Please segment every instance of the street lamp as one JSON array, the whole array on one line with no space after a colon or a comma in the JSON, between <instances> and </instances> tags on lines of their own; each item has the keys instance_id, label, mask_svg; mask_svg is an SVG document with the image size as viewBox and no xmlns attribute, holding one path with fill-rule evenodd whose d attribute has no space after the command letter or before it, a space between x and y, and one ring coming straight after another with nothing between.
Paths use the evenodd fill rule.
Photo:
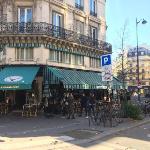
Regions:
<instances>
[{"instance_id":1,"label":"street lamp","mask_svg":"<svg viewBox=\"0 0 150 150\"><path fill-rule=\"evenodd\" d=\"M138 20L136 17L136 33L137 47L137 81L138 95L138 101L140 101L140 86L139 88L140 84L140 81L139 76L140 78L139 73L139 55L138 51L139 53L138 46L138 24L140 23L145 24L148 22L144 19Z\"/></svg>"}]
</instances>

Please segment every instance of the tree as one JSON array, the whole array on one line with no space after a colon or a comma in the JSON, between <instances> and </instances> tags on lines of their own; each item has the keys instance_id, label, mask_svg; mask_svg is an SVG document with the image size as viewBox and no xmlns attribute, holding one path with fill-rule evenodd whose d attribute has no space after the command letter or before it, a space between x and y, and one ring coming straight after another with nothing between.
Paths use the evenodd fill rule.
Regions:
<instances>
[{"instance_id":1,"label":"tree","mask_svg":"<svg viewBox=\"0 0 150 150\"><path fill-rule=\"evenodd\" d=\"M117 48L119 51L119 53L117 59L118 59L117 64L115 67L117 67L114 69L117 69L117 77L122 81L123 85L123 89L125 89L125 80L127 76L127 73L125 73L129 70L128 66L127 53L127 51L125 49L126 42L129 36L128 31L127 24L128 26L128 21L126 20L123 26L118 33L118 40L116 41L120 41L117 43L119 43L119 47Z\"/></svg>"}]
</instances>

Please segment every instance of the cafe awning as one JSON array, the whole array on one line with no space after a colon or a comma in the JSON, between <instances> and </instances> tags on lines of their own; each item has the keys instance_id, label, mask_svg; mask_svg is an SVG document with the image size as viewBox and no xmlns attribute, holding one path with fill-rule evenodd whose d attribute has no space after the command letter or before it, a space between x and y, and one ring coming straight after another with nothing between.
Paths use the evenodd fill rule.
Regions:
<instances>
[{"instance_id":1,"label":"cafe awning","mask_svg":"<svg viewBox=\"0 0 150 150\"><path fill-rule=\"evenodd\" d=\"M32 87L32 83L39 69L39 67L33 67L27 66L29 67L23 66L21 67L17 66L13 66L11 67L7 67L1 70L0 73L0 90L22 90L31 89Z\"/></svg>"},{"instance_id":2,"label":"cafe awning","mask_svg":"<svg viewBox=\"0 0 150 150\"><path fill-rule=\"evenodd\" d=\"M49 70L62 82L65 88L70 89L95 89L99 88L103 86L101 74L96 72L88 71L75 70L63 69L51 67L48 67Z\"/></svg>"}]
</instances>

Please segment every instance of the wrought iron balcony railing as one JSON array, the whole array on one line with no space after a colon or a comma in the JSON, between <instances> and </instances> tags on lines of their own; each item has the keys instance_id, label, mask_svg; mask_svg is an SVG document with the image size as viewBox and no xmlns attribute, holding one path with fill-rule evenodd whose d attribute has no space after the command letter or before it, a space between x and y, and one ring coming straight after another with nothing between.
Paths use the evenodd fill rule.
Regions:
<instances>
[{"instance_id":1,"label":"wrought iron balcony railing","mask_svg":"<svg viewBox=\"0 0 150 150\"><path fill-rule=\"evenodd\" d=\"M75 7L78 9L82 10L83 12L84 7L82 5L75 3Z\"/></svg>"},{"instance_id":2,"label":"wrought iron balcony railing","mask_svg":"<svg viewBox=\"0 0 150 150\"><path fill-rule=\"evenodd\" d=\"M97 13L93 11L90 11L90 15L95 16L93 17L97 17Z\"/></svg>"},{"instance_id":3,"label":"wrought iron balcony railing","mask_svg":"<svg viewBox=\"0 0 150 150\"><path fill-rule=\"evenodd\" d=\"M31 22L27 23L9 22L0 22L0 36L3 35L45 35L60 39L65 40L76 43L82 45L94 48L101 50L105 50L111 53L112 49L112 48L111 44L108 43L103 41L95 40L88 36L82 35L70 30L50 24L42 22Z\"/></svg>"}]
</instances>

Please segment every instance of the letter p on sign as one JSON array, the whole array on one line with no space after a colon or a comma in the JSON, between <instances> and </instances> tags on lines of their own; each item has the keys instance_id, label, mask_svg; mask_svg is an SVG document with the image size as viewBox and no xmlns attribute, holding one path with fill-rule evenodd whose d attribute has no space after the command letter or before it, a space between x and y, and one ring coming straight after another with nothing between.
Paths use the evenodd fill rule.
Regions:
<instances>
[{"instance_id":1,"label":"letter p on sign","mask_svg":"<svg viewBox=\"0 0 150 150\"><path fill-rule=\"evenodd\" d=\"M101 64L102 66L111 65L111 55L109 54L107 55L105 55L101 56Z\"/></svg>"}]
</instances>

